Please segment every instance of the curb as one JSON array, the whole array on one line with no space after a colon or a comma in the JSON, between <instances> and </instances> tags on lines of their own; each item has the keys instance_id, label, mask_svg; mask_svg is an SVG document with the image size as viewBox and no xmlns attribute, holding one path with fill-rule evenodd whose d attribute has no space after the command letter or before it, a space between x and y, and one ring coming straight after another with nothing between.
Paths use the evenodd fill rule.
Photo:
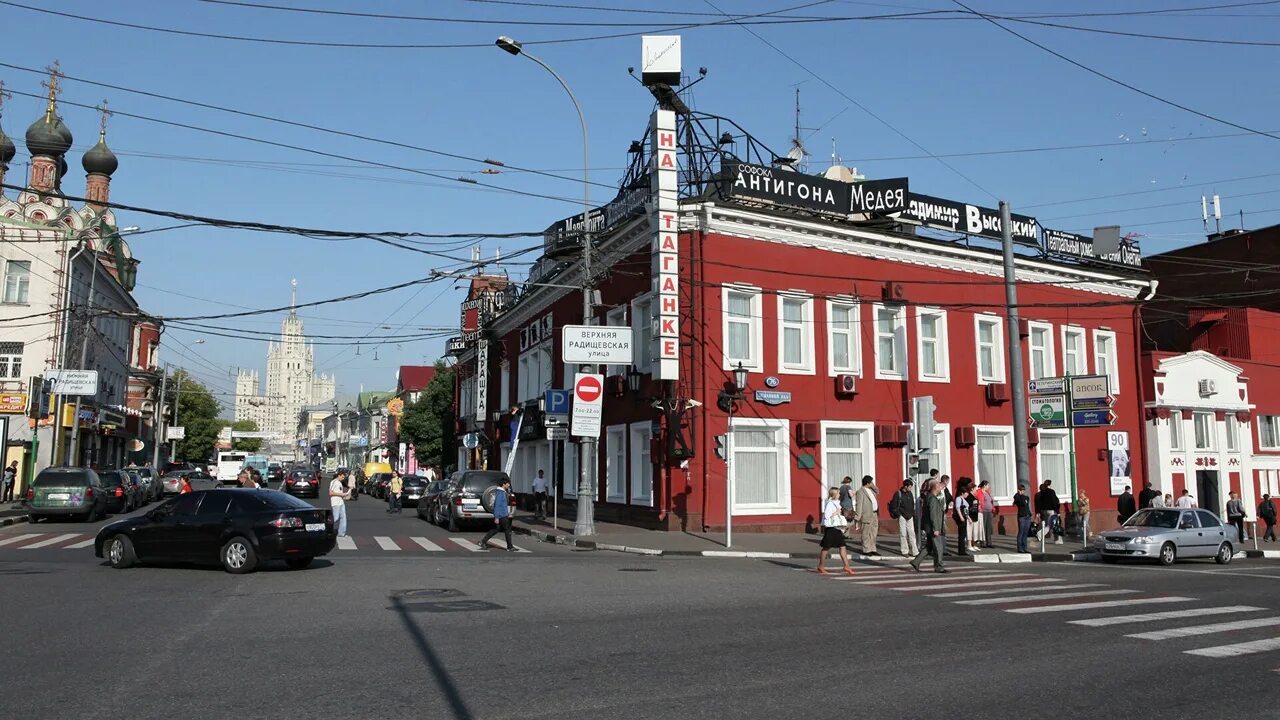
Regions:
<instances>
[{"instance_id":1,"label":"curb","mask_svg":"<svg viewBox=\"0 0 1280 720\"><path fill-rule=\"evenodd\" d=\"M1280 559L1280 550L1247 550L1244 555L1248 558L1257 558Z\"/></svg>"},{"instance_id":2,"label":"curb","mask_svg":"<svg viewBox=\"0 0 1280 720\"><path fill-rule=\"evenodd\" d=\"M0 518L0 527L10 526L16 524L29 522L29 515L21 515L19 516L15 516Z\"/></svg>"}]
</instances>

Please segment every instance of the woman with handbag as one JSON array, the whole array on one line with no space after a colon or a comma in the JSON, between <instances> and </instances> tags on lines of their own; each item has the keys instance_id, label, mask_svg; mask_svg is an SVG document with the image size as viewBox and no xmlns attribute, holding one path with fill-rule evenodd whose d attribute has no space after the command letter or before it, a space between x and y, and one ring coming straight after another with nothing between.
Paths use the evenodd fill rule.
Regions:
<instances>
[{"instance_id":1,"label":"woman with handbag","mask_svg":"<svg viewBox=\"0 0 1280 720\"><path fill-rule=\"evenodd\" d=\"M820 551L818 559L817 572L821 574L829 574L825 567L825 563L831 549L838 548L840 557L843 563L843 570L846 575L854 575L853 570L850 566L844 531L848 524L841 507L840 498L840 488L831 487L822 510L822 523L823 533L820 545Z\"/></svg>"}]
</instances>

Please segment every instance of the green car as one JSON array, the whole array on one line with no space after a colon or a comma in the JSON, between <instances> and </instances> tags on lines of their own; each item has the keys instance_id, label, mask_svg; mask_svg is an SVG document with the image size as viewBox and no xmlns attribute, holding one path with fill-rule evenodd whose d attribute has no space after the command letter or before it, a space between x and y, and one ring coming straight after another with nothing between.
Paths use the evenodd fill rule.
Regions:
<instances>
[{"instance_id":1,"label":"green car","mask_svg":"<svg viewBox=\"0 0 1280 720\"><path fill-rule=\"evenodd\" d=\"M97 474L88 468L74 467L50 467L40 472L34 480L27 497L27 509L32 523L54 516L73 516L90 522L103 517L107 514L107 492Z\"/></svg>"}]
</instances>

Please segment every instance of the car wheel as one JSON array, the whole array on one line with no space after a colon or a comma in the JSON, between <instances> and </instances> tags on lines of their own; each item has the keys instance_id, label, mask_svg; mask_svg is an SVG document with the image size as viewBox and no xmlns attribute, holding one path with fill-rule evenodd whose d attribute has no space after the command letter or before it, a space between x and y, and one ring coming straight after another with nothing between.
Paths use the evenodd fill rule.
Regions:
<instances>
[{"instance_id":1,"label":"car wheel","mask_svg":"<svg viewBox=\"0 0 1280 720\"><path fill-rule=\"evenodd\" d=\"M220 553L221 564L226 571L233 574L241 574L253 571L257 563L256 553L247 539L241 536L230 539L223 547Z\"/></svg>"},{"instance_id":2,"label":"car wheel","mask_svg":"<svg viewBox=\"0 0 1280 720\"><path fill-rule=\"evenodd\" d=\"M134 565L136 561L136 554L130 539L124 535L114 535L107 542L107 558L113 568L120 569L128 568Z\"/></svg>"},{"instance_id":3,"label":"car wheel","mask_svg":"<svg viewBox=\"0 0 1280 720\"><path fill-rule=\"evenodd\" d=\"M1111 564L1115 564L1119 561L1119 557L1103 555L1102 554L1101 558L1104 563Z\"/></svg>"},{"instance_id":4,"label":"car wheel","mask_svg":"<svg viewBox=\"0 0 1280 720\"><path fill-rule=\"evenodd\" d=\"M1161 565L1168 566L1173 565L1176 560L1177 553L1174 544L1170 542L1166 542L1161 548L1159 556L1159 561Z\"/></svg>"},{"instance_id":5,"label":"car wheel","mask_svg":"<svg viewBox=\"0 0 1280 720\"><path fill-rule=\"evenodd\" d=\"M299 570L307 568L312 563L313 559L312 557L298 557L296 558L290 558L286 559L286 564L288 568L295 570Z\"/></svg>"},{"instance_id":6,"label":"car wheel","mask_svg":"<svg viewBox=\"0 0 1280 720\"><path fill-rule=\"evenodd\" d=\"M1233 558L1233 549L1229 543L1224 542L1220 546L1215 557L1215 562L1220 565L1225 565L1230 563Z\"/></svg>"}]
</instances>

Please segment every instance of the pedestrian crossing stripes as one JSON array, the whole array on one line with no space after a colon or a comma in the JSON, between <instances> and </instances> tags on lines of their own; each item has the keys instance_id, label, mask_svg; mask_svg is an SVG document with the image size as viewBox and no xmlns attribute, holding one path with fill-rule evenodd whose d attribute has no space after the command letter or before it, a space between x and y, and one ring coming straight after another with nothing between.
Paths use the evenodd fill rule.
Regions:
<instances>
[{"instance_id":1,"label":"pedestrian crossing stripes","mask_svg":"<svg viewBox=\"0 0 1280 720\"><path fill-rule=\"evenodd\" d=\"M1212 624L1177 628L1125 635L1127 637L1150 640L1161 640L1202 635L1280 625L1280 618L1274 617L1269 617Z\"/></svg>"},{"instance_id":2,"label":"pedestrian crossing stripes","mask_svg":"<svg viewBox=\"0 0 1280 720\"><path fill-rule=\"evenodd\" d=\"M1224 607L1190 608L1173 611L1151 613L1112 617L1088 619L1069 621L1073 624L1097 627L1134 623L1168 620L1215 615L1263 611L1264 608L1252 606L1222 606Z\"/></svg>"},{"instance_id":3,"label":"pedestrian crossing stripes","mask_svg":"<svg viewBox=\"0 0 1280 720\"><path fill-rule=\"evenodd\" d=\"M1020 595L1001 597L964 600L955 601L956 605L991 605L1008 604L1032 601L1052 600L1082 597L1089 597L1138 593L1138 590L1124 589L1115 589L1113 590L1093 590L1077 592L1048 593L1036 595Z\"/></svg>"},{"instance_id":4,"label":"pedestrian crossing stripes","mask_svg":"<svg viewBox=\"0 0 1280 720\"><path fill-rule=\"evenodd\" d=\"M969 591L960 591L932 594L926 596L933 598L954 598L997 595L1014 592L1044 592L1095 587L1105 587L1101 584L1095 583L1083 583L1081 584L1055 585L1036 587L1008 587Z\"/></svg>"},{"instance_id":5,"label":"pedestrian crossing stripes","mask_svg":"<svg viewBox=\"0 0 1280 720\"><path fill-rule=\"evenodd\" d=\"M1187 654L1216 658L1223 658L1256 653L1280 649L1280 637L1249 642L1183 651Z\"/></svg>"},{"instance_id":6,"label":"pedestrian crossing stripes","mask_svg":"<svg viewBox=\"0 0 1280 720\"><path fill-rule=\"evenodd\" d=\"M336 540L336 550L340 552L363 551L403 554L444 553L458 554L505 550L505 544L491 544L487 549L466 538L452 537L431 539L421 536L375 536L369 537L339 536ZM94 536L81 533L23 533L25 534L0 535L0 550L81 550L92 548L95 541ZM516 545L516 553L531 553L529 549Z\"/></svg>"},{"instance_id":7,"label":"pedestrian crossing stripes","mask_svg":"<svg viewBox=\"0 0 1280 720\"><path fill-rule=\"evenodd\" d=\"M1146 604L1161 604L1187 602L1192 602L1193 598L1177 596L1164 596L1147 598L1064 604L1015 608L1007 609L1006 612L1018 614L1030 614L1075 611L1079 610L1128 606Z\"/></svg>"}]
</instances>

